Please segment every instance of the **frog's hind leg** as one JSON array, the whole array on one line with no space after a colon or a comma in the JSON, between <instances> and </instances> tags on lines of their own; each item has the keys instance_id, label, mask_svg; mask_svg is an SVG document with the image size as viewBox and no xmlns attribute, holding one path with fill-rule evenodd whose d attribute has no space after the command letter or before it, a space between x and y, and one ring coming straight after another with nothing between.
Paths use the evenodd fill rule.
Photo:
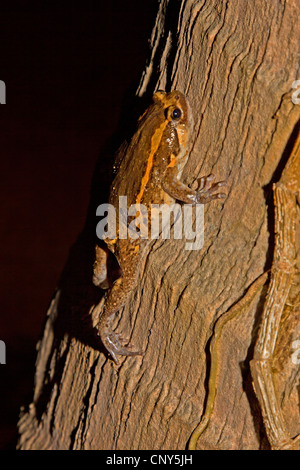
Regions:
<instances>
[{"instance_id":1,"label":"frog's hind leg","mask_svg":"<svg viewBox=\"0 0 300 470\"><path fill-rule=\"evenodd\" d=\"M119 278L121 274L120 267L112 251L104 244L102 245L96 245L95 252L95 260L93 268L93 281L94 285L101 288L105 290L110 288L113 284L115 279Z\"/></svg>"},{"instance_id":2,"label":"frog's hind leg","mask_svg":"<svg viewBox=\"0 0 300 470\"><path fill-rule=\"evenodd\" d=\"M115 315L125 304L129 295L136 285L138 276L138 265L140 261L138 256L134 253L127 256L125 261L120 266L122 270L122 276L116 280L112 287L109 291L104 305L104 309L101 315L97 326L98 334L100 337L103 344L112 357L116 364L118 364L117 355L123 355L127 356L132 355L143 355L142 351L135 350L132 345L123 339L121 335L116 333L112 330L111 325Z\"/></svg>"},{"instance_id":3,"label":"frog's hind leg","mask_svg":"<svg viewBox=\"0 0 300 470\"><path fill-rule=\"evenodd\" d=\"M93 282L95 286L98 286L104 289L110 288L109 287L107 272L108 250L100 246L96 245L95 252L95 260L93 268Z\"/></svg>"}]
</instances>

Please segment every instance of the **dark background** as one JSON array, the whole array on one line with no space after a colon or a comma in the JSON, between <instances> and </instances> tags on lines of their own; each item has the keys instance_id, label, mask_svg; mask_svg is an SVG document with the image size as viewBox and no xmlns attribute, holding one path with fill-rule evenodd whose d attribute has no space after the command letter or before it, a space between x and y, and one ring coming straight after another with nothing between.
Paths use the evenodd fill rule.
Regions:
<instances>
[{"instance_id":1,"label":"dark background","mask_svg":"<svg viewBox=\"0 0 300 470\"><path fill-rule=\"evenodd\" d=\"M1 223L0 227L1 259L0 283L1 289L0 339L6 343L6 365L0 365L0 449L14 449L16 441L16 427L20 406L29 404L32 396L36 344L42 333L47 309L68 256L69 251L84 226L90 195L90 188L97 161L101 169L101 151L117 130L125 106L133 97L149 54L148 43L155 20L158 2L153 0L82 2L82 6L71 6L66 2L0 2L0 79L6 83L6 105L0 106L0 125ZM113 154L109 161L103 161L102 174L105 175L105 167L112 167Z\"/></svg>"}]
</instances>

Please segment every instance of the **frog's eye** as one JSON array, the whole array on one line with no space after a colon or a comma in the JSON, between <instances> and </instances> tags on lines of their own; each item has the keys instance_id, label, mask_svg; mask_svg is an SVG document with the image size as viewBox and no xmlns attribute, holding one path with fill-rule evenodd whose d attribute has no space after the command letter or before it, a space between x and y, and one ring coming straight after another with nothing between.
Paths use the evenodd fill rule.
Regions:
<instances>
[{"instance_id":1,"label":"frog's eye","mask_svg":"<svg viewBox=\"0 0 300 470\"><path fill-rule=\"evenodd\" d=\"M180 119L181 115L182 115L182 111L178 108L176 108L178 107L174 108L171 114L172 119L176 120Z\"/></svg>"}]
</instances>

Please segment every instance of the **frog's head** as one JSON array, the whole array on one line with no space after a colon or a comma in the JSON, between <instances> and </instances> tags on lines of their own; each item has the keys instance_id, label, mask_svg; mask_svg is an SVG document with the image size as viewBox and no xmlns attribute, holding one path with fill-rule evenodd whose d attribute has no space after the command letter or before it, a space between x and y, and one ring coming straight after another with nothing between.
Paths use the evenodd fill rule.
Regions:
<instances>
[{"instance_id":1,"label":"frog's head","mask_svg":"<svg viewBox=\"0 0 300 470\"><path fill-rule=\"evenodd\" d=\"M169 93L163 91L159 91L154 94L153 99L154 103L162 108L165 118L168 122L168 127L172 133L176 132L179 145L182 151L186 150L193 127L193 118L191 109L187 97L181 92L177 90L174 90Z\"/></svg>"}]
</instances>

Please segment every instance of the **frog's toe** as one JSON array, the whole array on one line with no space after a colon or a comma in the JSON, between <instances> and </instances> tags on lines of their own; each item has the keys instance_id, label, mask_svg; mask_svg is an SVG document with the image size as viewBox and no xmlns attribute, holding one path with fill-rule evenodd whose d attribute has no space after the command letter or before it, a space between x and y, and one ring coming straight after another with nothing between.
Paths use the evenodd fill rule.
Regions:
<instances>
[{"instance_id":1,"label":"frog's toe","mask_svg":"<svg viewBox=\"0 0 300 470\"><path fill-rule=\"evenodd\" d=\"M129 343L129 344L122 346L114 346L110 345L109 349L106 345L106 348L114 361L117 365L119 365L118 358L117 360L117 355L126 356L130 356L143 355L144 353L143 351L139 350L135 350L133 345Z\"/></svg>"},{"instance_id":2,"label":"frog's toe","mask_svg":"<svg viewBox=\"0 0 300 470\"><path fill-rule=\"evenodd\" d=\"M211 183L212 179L209 177L213 176L211 174L204 183L202 189L197 190L197 202L203 204L210 202L211 200L218 199L222 199L226 197L226 193L217 193L217 192L221 187L225 187L228 183L226 181L222 181L212 184Z\"/></svg>"},{"instance_id":3,"label":"frog's toe","mask_svg":"<svg viewBox=\"0 0 300 470\"><path fill-rule=\"evenodd\" d=\"M130 355L142 355L143 353L142 351L138 350L136 350L132 344L127 339L122 336L122 334L114 333L116 341L114 343L115 350L116 354L121 355L129 356Z\"/></svg>"},{"instance_id":4,"label":"frog's toe","mask_svg":"<svg viewBox=\"0 0 300 470\"><path fill-rule=\"evenodd\" d=\"M211 185L212 181L216 180L215 179L215 175L211 174L210 175L202 177L198 179L198 186L197 190L200 191L207 191Z\"/></svg>"},{"instance_id":5,"label":"frog's toe","mask_svg":"<svg viewBox=\"0 0 300 470\"><path fill-rule=\"evenodd\" d=\"M117 357L117 355L131 356L136 355L142 355L144 351L135 350L133 345L128 342L121 334L113 332L112 330L102 333L100 332L98 333L104 346L114 361L118 365L119 363Z\"/></svg>"},{"instance_id":6,"label":"frog's toe","mask_svg":"<svg viewBox=\"0 0 300 470\"><path fill-rule=\"evenodd\" d=\"M118 350L117 354L126 356L143 355L144 353L143 351L139 350L135 350L133 345L129 343Z\"/></svg>"}]
</instances>

